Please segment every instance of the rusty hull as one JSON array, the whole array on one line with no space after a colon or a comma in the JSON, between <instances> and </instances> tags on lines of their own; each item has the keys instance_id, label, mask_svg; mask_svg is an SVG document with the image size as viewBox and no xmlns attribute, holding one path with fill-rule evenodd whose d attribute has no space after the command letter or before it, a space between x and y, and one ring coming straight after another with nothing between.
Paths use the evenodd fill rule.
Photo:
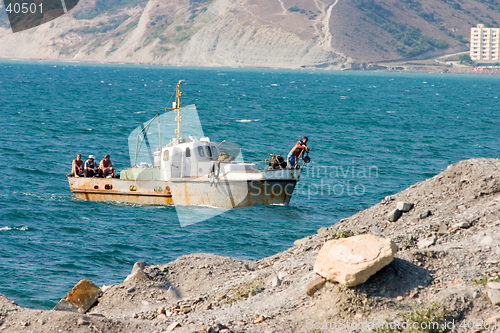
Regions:
<instances>
[{"instance_id":1,"label":"rusty hull","mask_svg":"<svg viewBox=\"0 0 500 333\"><path fill-rule=\"evenodd\" d=\"M111 201L151 205L167 205L208 206L224 208L246 207L261 204L288 204L290 200L297 182L297 179L251 180L234 181L222 180L213 183L206 178L200 178L172 180L168 182L155 180L133 180L94 178L80 178L68 177L70 188L76 199L95 201Z\"/></svg>"},{"instance_id":2,"label":"rusty hull","mask_svg":"<svg viewBox=\"0 0 500 333\"><path fill-rule=\"evenodd\" d=\"M68 177L70 189L76 199L82 200L99 201L112 201L141 204L154 205L173 205L172 196L167 182L163 181L141 180L125 180L114 178L105 179L105 178L81 178Z\"/></svg>"}]
</instances>

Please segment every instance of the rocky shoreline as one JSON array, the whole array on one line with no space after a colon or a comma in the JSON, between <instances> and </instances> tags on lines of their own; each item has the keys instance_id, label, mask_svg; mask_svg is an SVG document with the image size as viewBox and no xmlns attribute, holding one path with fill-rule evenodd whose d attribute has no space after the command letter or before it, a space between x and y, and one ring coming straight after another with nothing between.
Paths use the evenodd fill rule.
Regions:
<instances>
[{"instance_id":1,"label":"rocky shoreline","mask_svg":"<svg viewBox=\"0 0 500 333\"><path fill-rule=\"evenodd\" d=\"M96 303L85 313L52 310L46 311L23 308L0 294L0 332L277 332L447 332L500 331L500 324L493 323L500 318L500 266L500 159L472 159L453 164L441 173L423 182L418 183L399 193L385 198L379 203L331 226L319 229L317 234L296 241L295 246L275 255L255 261L240 260L209 254L194 254L182 256L172 262L161 265L136 264L131 275L121 284L101 288L102 294ZM369 234L391 239L397 247L394 260L360 285L349 287L319 277L313 269L318 253L327 240ZM411 208L395 219L393 213L398 207L398 202L411 203Z\"/></svg>"}]
</instances>

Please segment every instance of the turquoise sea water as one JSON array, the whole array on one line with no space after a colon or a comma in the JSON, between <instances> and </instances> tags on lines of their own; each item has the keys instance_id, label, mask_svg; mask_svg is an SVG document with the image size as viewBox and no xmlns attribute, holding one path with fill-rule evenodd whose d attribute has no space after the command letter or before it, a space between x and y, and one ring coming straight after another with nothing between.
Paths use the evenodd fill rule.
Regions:
<instances>
[{"instance_id":1,"label":"turquoise sea water","mask_svg":"<svg viewBox=\"0 0 500 333\"><path fill-rule=\"evenodd\" d=\"M378 202L386 196L439 173L451 163L474 157L500 157L499 76L303 71L178 68L144 66L0 62L0 268L0 292L24 306L49 309L81 279L86 278L99 285L119 283L130 273L134 261L143 260L152 264L166 263L183 254L205 252L247 259L259 259L290 247L295 239L314 233L320 227L330 225ZM285 154L302 135L309 136L312 162L304 173L289 206L259 206L232 210L206 221L184 228L179 225L174 208L75 201L70 191L65 176L76 153L97 155L98 159L109 152L115 166L121 169L129 166L127 139L130 132L168 105L176 83L184 79L184 104L197 104L204 131L214 141L225 140L238 143L243 149L246 160L263 160L271 153Z\"/></svg>"}]
</instances>

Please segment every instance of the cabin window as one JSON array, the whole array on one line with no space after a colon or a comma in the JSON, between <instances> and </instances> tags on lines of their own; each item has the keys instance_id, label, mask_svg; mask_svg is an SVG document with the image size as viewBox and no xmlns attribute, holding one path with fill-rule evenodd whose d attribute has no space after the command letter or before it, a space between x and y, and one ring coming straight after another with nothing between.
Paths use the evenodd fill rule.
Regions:
<instances>
[{"instance_id":1,"label":"cabin window","mask_svg":"<svg viewBox=\"0 0 500 333\"><path fill-rule=\"evenodd\" d=\"M198 153L200 157L204 157L205 155L203 149L203 147L202 146L198 146L197 149L198 149Z\"/></svg>"},{"instance_id":2,"label":"cabin window","mask_svg":"<svg viewBox=\"0 0 500 333\"><path fill-rule=\"evenodd\" d=\"M215 158L216 157L218 156L218 152L216 146L212 146L212 154Z\"/></svg>"},{"instance_id":3,"label":"cabin window","mask_svg":"<svg viewBox=\"0 0 500 333\"><path fill-rule=\"evenodd\" d=\"M185 156L188 157L192 156L191 155L189 146L188 148L186 148Z\"/></svg>"},{"instance_id":4,"label":"cabin window","mask_svg":"<svg viewBox=\"0 0 500 333\"><path fill-rule=\"evenodd\" d=\"M212 153L209 146L205 146L207 152L207 156L211 158L212 157Z\"/></svg>"},{"instance_id":5,"label":"cabin window","mask_svg":"<svg viewBox=\"0 0 500 333\"><path fill-rule=\"evenodd\" d=\"M167 150L165 150L163 154L163 159L164 161L168 161L169 159L169 151Z\"/></svg>"}]
</instances>

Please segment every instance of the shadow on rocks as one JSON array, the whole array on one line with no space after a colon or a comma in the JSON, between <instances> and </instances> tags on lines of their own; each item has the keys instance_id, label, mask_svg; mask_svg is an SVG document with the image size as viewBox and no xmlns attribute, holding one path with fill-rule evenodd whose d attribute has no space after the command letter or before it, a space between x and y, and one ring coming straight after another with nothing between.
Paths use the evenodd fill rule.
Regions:
<instances>
[{"instance_id":1,"label":"shadow on rocks","mask_svg":"<svg viewBox=\"0 0 500 333\"><path fill-rule=\"evenodd\" d=\"M429 271L412 263L396 257L391 263L383 268L375 274L365 283L357 287L358 290L365 293L370 296L390 297L394 298L398 296L403 296L413 290L420 286L424 287L430 285L432 278Z\"/></svg>"},{"instance_id":2,"label":"shadow on rocks","mask_svg":"<svg viewBox=\"0 0 500 333\"><path fill-rule=\"evenodd\" d=\"M168 271L167 269L161 270L157 267L148 267L147 274L151 280L155 282L155 288L162 289L172 292L176 299L181 299L184 297L179 290L173 286L166 274Z\"/></svg>"}]
</instances>

